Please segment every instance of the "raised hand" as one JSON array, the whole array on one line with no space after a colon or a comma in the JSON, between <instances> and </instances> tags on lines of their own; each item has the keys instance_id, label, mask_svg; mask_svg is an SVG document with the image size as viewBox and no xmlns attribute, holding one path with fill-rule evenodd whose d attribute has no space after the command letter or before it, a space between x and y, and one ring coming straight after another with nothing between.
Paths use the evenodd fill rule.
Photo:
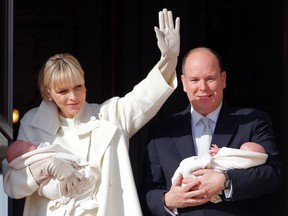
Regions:
<instances>
[{"instance_id":1,"label":"raised hand","mask_svg":"<svg viewBox=\"0 0 288 216\"><path fill-rule=\"evenodd\" d=\"M164 10L159 12L159 29L158 27L154 27L154 28L158 42L157 43L163 57L164 56L168 55L168 58L172 58L179 55L180 43L180 33L179 35L180 27L180 18L178 17L176 18L175 23L175 28L174 26L173 15L171 11L167 11L167 9L162 9Z\"/></svg>"}]
</instances>

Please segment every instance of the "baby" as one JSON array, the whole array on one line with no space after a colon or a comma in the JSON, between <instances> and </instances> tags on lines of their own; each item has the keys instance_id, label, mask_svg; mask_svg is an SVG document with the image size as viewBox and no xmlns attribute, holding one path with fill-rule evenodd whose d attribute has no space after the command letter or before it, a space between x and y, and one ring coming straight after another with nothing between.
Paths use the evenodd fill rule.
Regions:
<instances>
[{"instance_id":1,"label":"baby","mask_svg":"<svg viewBox=\"0 0 288 216\"><path fill-rule=\"evenodd\" d=\"M36 145L28 141L27 142L22 140L18 140L10 144L10 145L6 152L6 158L9 163L11 162L18 157L19 157L26 153L37 149Z\"/></svg>"},{"instance_id":2,"label":"baby","mask_svg":"<svg viewBox=\"0 0 288 216\"><path fill-rule=\"evenodd\" d=\"M254 142L247 142L243 143L240 147L240 150L244 150L249 151L261 153L265 154L266 153L264 148L260 145ZM220 149L216 144L212 144L212 148L211 146L210 151L211 156L212 156L216 155L219 151Z\"/></svg>"},{"instance_id":3,"label":"baby","mask_svg":"<svg viewBox=\"0 0 288 216\"><path fill-rule=\"evenodd\" d=\"M50 177L42 181L38 190L39 194L51 200L49 204L49 209L53 211L54 210L63 207L63 212L69 215L69 211L76 205L80 205L84 209L92 209L98 207L98 204L95 197L95 193L98 188L98 184L96 184L99 179L99 173L97 173L91 169L87 161L84 160L77 157L67 150L61 146L57 144L52 145L48 142L44 143L40 143L38 147L30 142L21 140L17 140L10 145L6 152L6 158L9 163L9 165L16 169L20 169L30 165L31 164L46 157L58 157L62 159L68 160L75 163L80 167L79 171L89 180L88 186L83 186L81 194L76 195L76 197L72 197L62 196L59 186L59 180Z\"/></svg>"},{"instance_id":4,"label":"baby","mask_svg":"<svg viewBox=\"0 0 288 216\"><path fill-rule=\"evenodd\" d=\"M265 163L268 156L265 152L264 148L260 145L256 143L252 142L246 142L241 145L240 149L237 149L225 147L219 148L216 144L212 144L210 151L200 157L194 156L182 160L179 166L176 170L172 178L172 182L174 182L178 175L182 172L183 178L196 178L192 173L193 171L204 168L210 168L220 172L223 172L230 169L244 169L260 165ZM209 201L216 203L221 199L219 196L215 196Z\"/></svg>"}]
</instances>

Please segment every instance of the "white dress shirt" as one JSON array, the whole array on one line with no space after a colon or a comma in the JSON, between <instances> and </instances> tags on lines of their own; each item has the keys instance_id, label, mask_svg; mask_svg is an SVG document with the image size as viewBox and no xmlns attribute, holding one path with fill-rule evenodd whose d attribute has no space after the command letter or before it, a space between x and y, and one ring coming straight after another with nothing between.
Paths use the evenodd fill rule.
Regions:
<instances>
[{"instance_id":1,"label":"white dress shirt","mask_svg":"<svg viewBox=\"0 0 288 216\"><path fill-rule=\"evenodd\" d=\"M195 110L194 110L192 106L191 107L191 117L192 115L191 121L191 125L194 144L194 146L196 151L196 155L198 155L198 149L202 147L200 145L201 143L199 141L203 131L204 125L199 121L203 116ZM222 102L217 109L210 113L205 117L208 117L210 120L210 124L212 132L212 137L214 132L216 124L220 111L222 104ZM208 148L205 150L208 152L210 147L211 146L207 146L204 148Z\"/></svg>"}]
</instances>

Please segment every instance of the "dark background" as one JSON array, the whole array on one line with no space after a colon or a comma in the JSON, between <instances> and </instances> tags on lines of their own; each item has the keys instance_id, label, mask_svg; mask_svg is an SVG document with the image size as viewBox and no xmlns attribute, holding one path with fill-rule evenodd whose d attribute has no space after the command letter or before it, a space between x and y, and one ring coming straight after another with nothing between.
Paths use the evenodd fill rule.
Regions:
<instances>
[{"instance_id":1,"label":"dark background","mask_svg":"<svg viewBox=\"0 0 288 216\"><path fill-rule=\"evenodd\" d=\"M224 68L227 73L227 87L225 91L225 100L233 105L254 107L267 111L272 118L278 147L282 155L283 162L286 170L287 139L287 89L288 79L287 75L288 29L288 2L284 0L177 0L75 0L14 0L14 107L20 110L20 117L28 110L40 104L40 97L37 87L37 76L41 67L49 57L57 53L67 52L71 53L78 58L86 74L87 102L101 103L112 96L122 96L132 89L134 85L144 78L158 60L160 56L153 27L158 24L158 12L164 8L172 10L174 17L179 16L181 20L181 47L177 72L180 77L182 56L190 49L199 46L206 46L216 50L222 57ZM130 150L131 161L137 185L141 178L141 164L147 140L147 128L152 122L184 109L188 104L179 78L179 87L167 101L153 120L149 123L131 139ZM282 190L273 199L271 203L278 216L287 215L288 207L286 176L285 172ZM13 209L21 209L21 201L14 201ZM14 124L14 135L16 139L19 124ZM18 210L12 214L19 215Z\"/></svg>"}]
</instances>

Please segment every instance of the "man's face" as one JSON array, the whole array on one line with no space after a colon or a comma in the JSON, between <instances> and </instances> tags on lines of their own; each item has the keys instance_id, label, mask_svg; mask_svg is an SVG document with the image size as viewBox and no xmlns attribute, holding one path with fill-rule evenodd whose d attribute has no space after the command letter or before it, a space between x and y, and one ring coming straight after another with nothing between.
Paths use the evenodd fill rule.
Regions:
<instances>
[{"instance_id":1,"label":"man's face","mask_svg":"<svg viewBox=\"0 0 288 216\"><path fill-rule=\"evenodd\" d=\"M181 76L183 87L184 92L186 92L189 100L194 109L201 114L205 116L216 109L220 104L223 98L223 91L226 86L226 72L221 72L220 70L218 61L214 55L210 52L206 50L200 50L193 52L187 57L186 62L184 68L185 74Z\"/></svg>"}]
</instances>

